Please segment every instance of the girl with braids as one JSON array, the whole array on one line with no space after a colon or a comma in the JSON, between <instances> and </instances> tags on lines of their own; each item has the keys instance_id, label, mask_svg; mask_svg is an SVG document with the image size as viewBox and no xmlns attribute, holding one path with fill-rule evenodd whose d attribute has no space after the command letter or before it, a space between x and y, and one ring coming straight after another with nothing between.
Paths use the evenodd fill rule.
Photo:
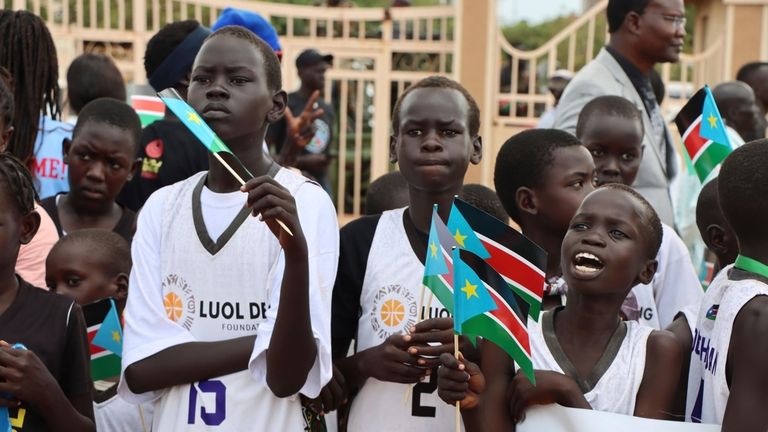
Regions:
<instances>
[{"instance_id":1,"label":"girl with braids","mask_svg":"<svg viewBox=\"0 0 768 432\"><path fill-rule=\"evenodd\" d=\"M15 431L94 431L88 343L84 321L80 308L69 298L35 288L14 273L14 269L20 245L28 243L38 229L40 218L34 207L35 190L29 172L21 162L8 153L0 153L0 250L0 406L8 407L11 424ZM10 347L18 343L23 344L28 349L17 349Z\"/></svg>"},{"instance_id":2,"label":"girl with braids","mask_svg":"<svg viewBox=\"0 0 768 432\"><path fill-rule=\"evenodd\" d=\"M66 168L62 160L62 140L71 138L72 126L59 121L61 115L60 102L60 90L58 84L58 67L56 51L52 38L42 19L34 14L24 11L0 10L0 66L7 68L14 82L14 99L16 110L13 123L13 133L8 141L7 150L24 162L34 174L36 188L42 198L69 190L66 175Z\"/></svg>"},{"instance_id":3,"label":"girl with braids","mask_svg":"<svg viewBox=\"0 0 768 432\"><path fill-rule=\"evenodd\" d=\"M40 227L32 240L27 244L21 245L15 269L17 274L33 285L39 287L45 287L45 262L48 254L59 237L54 223L47 213L35 203L35 209L40 215ZM0 154L4 151L14 130L12 123L14 116L14 107L13 88L10 75L5 68L0 67Z\"/></svg>"}]
</instances>

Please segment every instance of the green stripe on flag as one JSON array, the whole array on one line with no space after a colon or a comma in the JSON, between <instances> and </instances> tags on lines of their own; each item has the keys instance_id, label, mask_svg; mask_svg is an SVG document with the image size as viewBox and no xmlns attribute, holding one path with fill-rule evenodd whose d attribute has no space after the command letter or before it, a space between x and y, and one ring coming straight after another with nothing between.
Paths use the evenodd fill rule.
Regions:
<instances>
[{"instance_id":1,"label":"green stripe on flag","mask_svg":"<svg viewBox=\"0 0 768 432\"><path fill-rule=\"evenodd\" d=\"M702 150L693 164L696 172L700 180L704 181L709 175L730 153L732 151L730 147L719 143L711 142L706 149Z\"/></svg>"},{"instance_id":2,"label":"green stripe on flag","mask_svg":"<svg viewBox=\"0 0 768 432\"><path fill-rule=\"evenodd\" d=\"M463 329L466 335L477 335L481 334L484 339L494 343L511 356L531 382L535 385L535 379L532 361L521 345L518 342L507 330L491 317L485 314L469 320L463 324Z\"/></svg>"},{"instance_id":3,"label":"green stripe on flag","mask_svg":"<svg viewBox=\"0 0 768 432\"><path fill-rule=\"evenodd\" d=\"M447 280L443 279L449 275L425 275L423 278L423 283L435 296L451 315L454 311L453 292Z\"/></svg>"},{"instance_id":4,"label":"green stripe on flag","mask_svg":"<svg viewBox=\"0 0 768 432\"><path fill-rule=\"evenodd\" d=\"M142 127L146 127L154 122L163 118L162 114L139 113L138 114Z\"/></svg>"},{"instance_id":5,"label":"green stripe on flag","mask_svg":"<svg viewBox=\"0 0 768 432\"><path fill-rule=\"evenodd\" d=\"M107 352L108 354L100 357L91 359L91 374L93 380L102 380L108 378L119 376L121 371L121 358L111 352Z\"/></svg>"},{"instance_id":6,"label":"green stripe on flag","mask_svg":"<svg viewBox=\"0 0 768 432\"><path fill-rule=\"evenodd\" d=\"M507 285L519 296L528 303L529 307L528 315L538 322L538 320L541 310L541 304L542 300L531 295L529 291L521 289L521 288L507 281ZM526 317L520 317L525 323Z\"/></svg>"}]
</instances>

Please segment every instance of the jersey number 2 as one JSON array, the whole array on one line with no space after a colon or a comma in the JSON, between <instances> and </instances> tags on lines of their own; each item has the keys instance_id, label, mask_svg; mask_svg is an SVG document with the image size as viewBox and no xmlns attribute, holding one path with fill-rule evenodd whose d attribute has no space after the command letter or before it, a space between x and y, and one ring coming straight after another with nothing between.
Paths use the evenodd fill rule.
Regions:
<instances>
[{"instance_id":1,"label":"jersey number 2","mask_svg":"<svg viewBox=\"0 0 768 432\"><path fill-rule=\"evenodd\" d=\"M195 424L197 415L198 388L200 393L213 393L215 398L215 410L212 412L208 412L205 406L201 407L200 412L200 418L205 425L212 426L218 426L226 419L226 387L221 381L215 380L207 380L190 385L188 420L189 425Z\"/></svg>"},{"instance_id":2,"label":"jersey number 2","mask_svg":"<svg viewBox=\"0 0 768 432\"><path fill-rule=\"evenodd\" d=\"M431 406L426 406L421 404L421 394L433 394L437 389L437 369L433 369L429 377L429 381L417 384L413 387L412 400L412 416L417 417L436 417L436 408Z\"/></svg>"}]
</instances>

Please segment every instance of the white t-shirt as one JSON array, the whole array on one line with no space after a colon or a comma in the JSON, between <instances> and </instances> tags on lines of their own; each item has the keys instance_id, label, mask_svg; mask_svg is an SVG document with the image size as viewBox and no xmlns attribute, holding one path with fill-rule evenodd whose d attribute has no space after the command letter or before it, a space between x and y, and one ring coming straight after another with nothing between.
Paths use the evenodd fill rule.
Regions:
<instances>
[{"instance_id":1,"label":"white t-shirt","mask_svg":"<svg viewBox=\"0 0 768 432\"><path fill-rule=\"evenodd\" d=\"M154 408L152 403L146 403L138 405L128 403L116 395L111 398L102 402L94 402L93 406L96 429L99 432L148 432L152 430L153 412Z\"/></svg>"},{"instance_id":2,"label":"white t-shirt","mask_svg":"<svg viewBox=\"0 0 768 432\"><path fill-rule=\"evenodd\" d=\"M658 267L653 279L650 284L640 284L632 288L630 296L634 295L637 302L639 316L629 318L656 329L666 328L674 319L678 312L689 306L698 304L704 294L700 282L692 264L688 250L682 240L670 226L662 223L663 235L661 246L657 255Z\"/></svg>"},{"instance_id":3,"label":"white t-shirt","mask_svg":"<svg viewBox=\"0 0 768 432\"><path fill-rule=\"evenodd\" d=\"M421 295L424 266L414 252L409 241L403 225L403 215L405 208L384 212L379 219L369 253L360 300L360 314L356 339L358 352L382 344L390 335L407 333L409 327L417 323L419 319L418 307ZM437 375L433 373L427 382L417 384L410 388L405 384L380 381L374 378L368 378L352 402L349 415L348 428L349 432L410 432L454 430L455 421L454 407L442 402L437 395ZM425 318L446 317L450 315L440 302L425 289L426 293L421 301L427 306Z\"/></svg>"},{"instance_id":4,"label":"white t-shirt","mask_svg":"<svg viewBox=\"0 0 768 432\"><path fill-rule=\"evenodd\" d=\"M154 430L192 431L213 430L303 430L304 425L298 396L280 399L273 395L266 384L266 355L277 313L285 258L278 242L267 226L244 209L247 195L240 193L216 194L202 187L206 171L174 185L160 189L150 197L139 216L137 231L132 246L133 268L130 279L131 290L126 307L123 368L173 346L188 342L225 340L248 335L257 335L248 370L218 378L137 395L121 380L119 395L133 403L155 400ZM338 225L335 211L329 197L314 183L285 169L280 169L274 178L294 195L308 250L310 317L318 351L317 358L300 393L314 398L331 378L330 311L331 295L338 259Z\"/></svg>"},{"instance_id":5,"label":"white t-shirt","mask_svg":"<svg viewBox=\"0 0 768 432\"><path fill-rule=\"evenodd\" d=\"M686 412L686 420L699 423L722 424L730 392L726 377L726 366L734 321L743 306L757 296L768 295L768 283L752 278L755 276L729 265L721 270L709 286L698 310L692 343L688 385ZM739 274L740 278L734 278L734 274Z\"/></svg>"},{"instance_id":6,"label":"white t-shirt","mask_svg":"<svg viewBox=\"0 0 768 432\"><path fill-rule=\"evenodd\" d=\"M635 402L645 371L647 339L654 329L631 321L625 321L621 323L625 328L619 328L609 342L605 352L595 367L590 377L584 378L584 382L579 384L587 401L594 410L634 416ZM540 370L547 370L574 376L576 371L563 351L554 333L554 309L543 313L539 322L528 319L528 329L532 354L533 368Z\"/></svg>"}]
</instances>

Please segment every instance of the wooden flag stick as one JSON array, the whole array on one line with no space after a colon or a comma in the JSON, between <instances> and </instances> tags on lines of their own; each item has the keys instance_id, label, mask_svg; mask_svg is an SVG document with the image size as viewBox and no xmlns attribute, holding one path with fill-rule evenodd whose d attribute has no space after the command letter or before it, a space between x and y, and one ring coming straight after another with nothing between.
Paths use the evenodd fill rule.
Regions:
<instances>
[{"instance_id":1,"label":"wooden flag stick","mask_svg":"<svg viewBox=\"0 0 768 432\"><path fill-rule=\"evenodd\" d=\"M424 320L424 311L423 313L425 290L425 286L422 282L419 298L417 306L417 322L420 322ZM405 406L408 402L412 393L413 388L414 384L408 384L403 399L403 403Z\"/></svg>"},{"instance_id":2,"label":"wooden flag stick","mask_svg":"<svg viewBox=\"0 0 768 432\"><path fill-rule=\"evenodd\" d=\"M461 432L461 426L460 428L461 422L460 401L456 401L455 406L455 416L456 432ZM459 335L454 332L454 354L458 362L460 353L459 348Z\"/></svg>"},{"instance_id":3,"label":"wooden flag stick","mask_svg":"<svg viewBox=\"0 0 768 432\"><path fill-rule=\"evenodd\" d=\"M233 176L241 185L245 185L245 181L217 152L211 152L215 157ZM283 222L276 218L277 223L291 236L293 236L292 232Z\"/></svg>"}]
</instances>

